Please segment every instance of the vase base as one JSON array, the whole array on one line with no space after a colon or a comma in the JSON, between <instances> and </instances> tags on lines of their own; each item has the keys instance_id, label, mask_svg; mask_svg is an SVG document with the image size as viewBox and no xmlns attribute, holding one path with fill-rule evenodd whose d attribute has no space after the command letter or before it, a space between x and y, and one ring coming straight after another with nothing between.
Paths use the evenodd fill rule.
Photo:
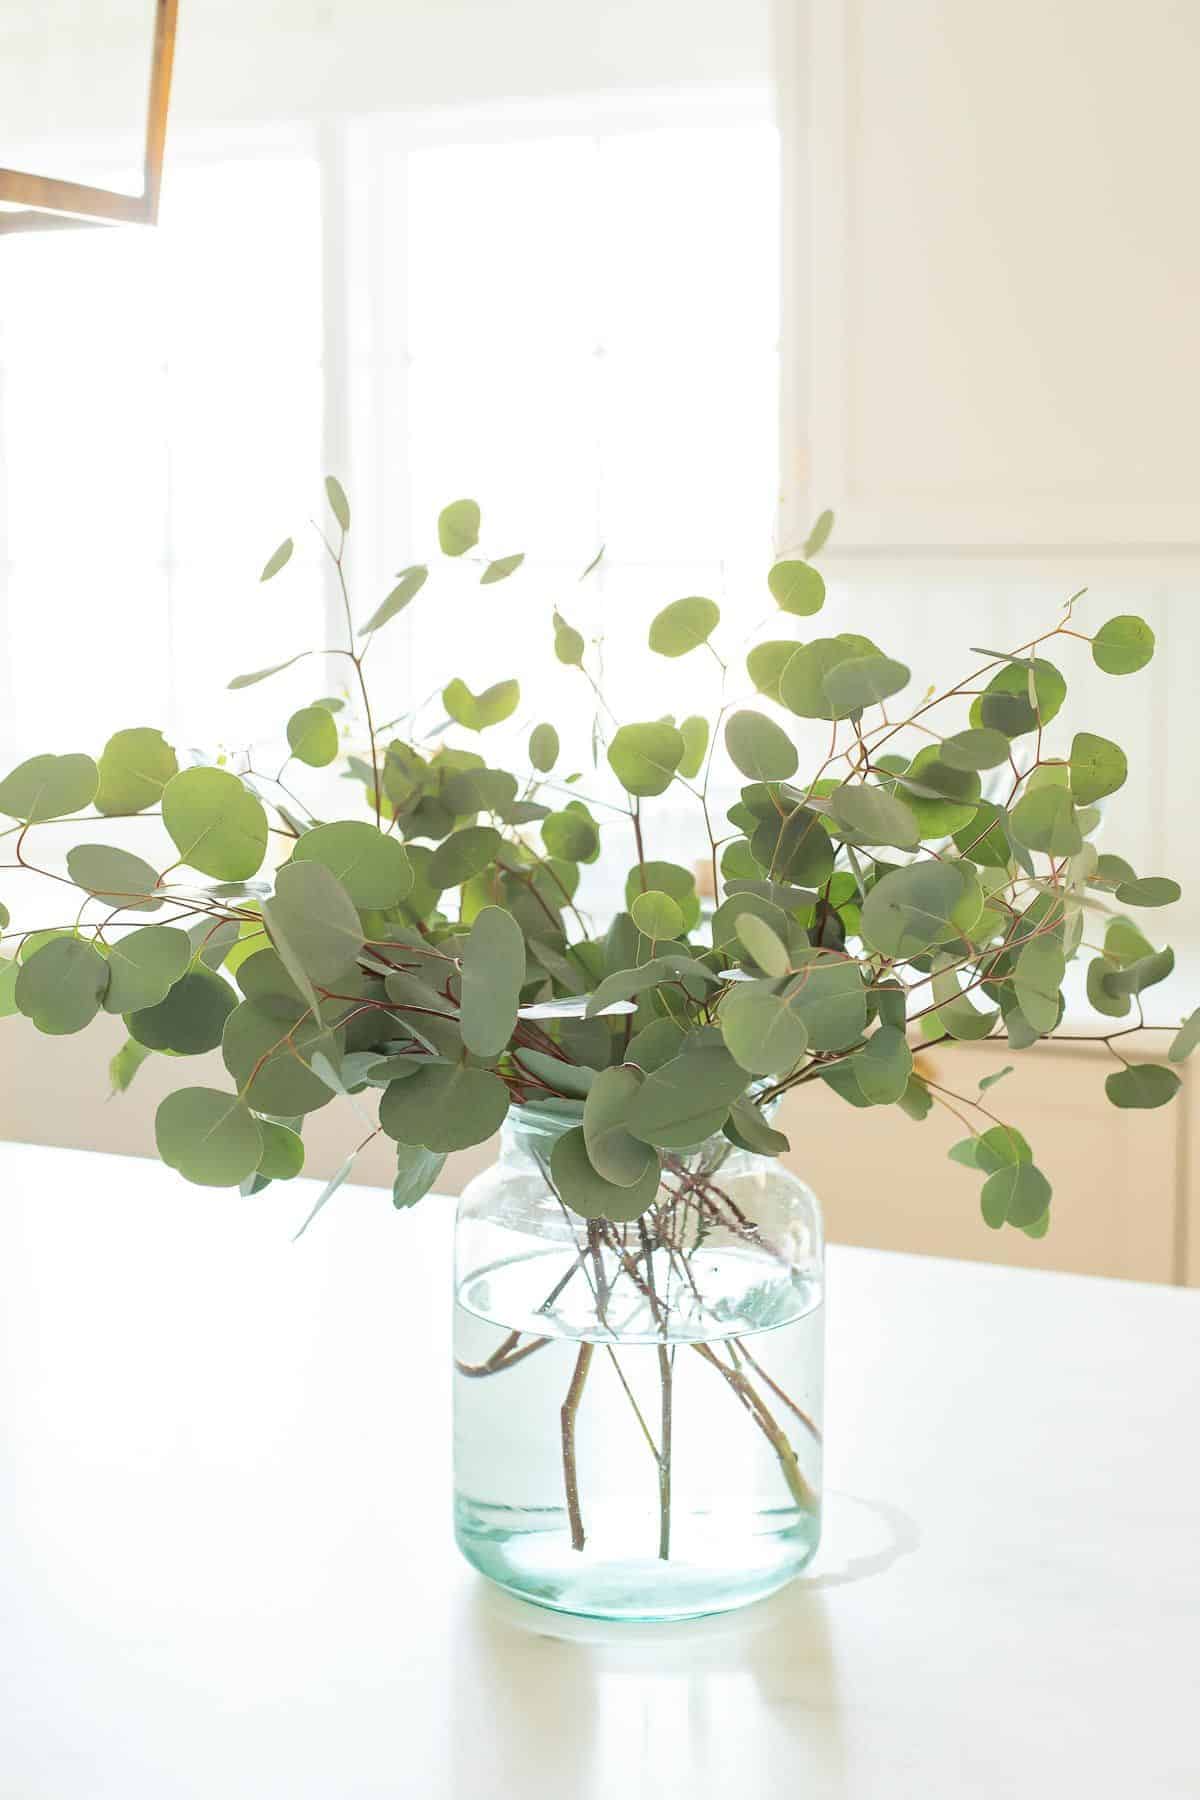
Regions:
<instances>
[{"instance_id":1,"label":"vase base","mask_svg":"<svg viewBox=\"0 0 1200 1800\"><path fill-rule=\"evenodd\" d=\"M728 1612L767 1597L802 1571L816 1552L820 1527L819 1516L789 1508L768 1516L756 1515L751 1535L744 1516L690 1515L676 1522L670 1558L618 1555L615 1546L630 1543L627 1519L599 1518L592 1540L582 1551L573 1550L565 1521L543 1519L536 1523L496 1508L485 1508L460 1496L456 1506L456 1541L467 1562L508 1593L545 1608L584 1617L635 1622L667 1622Z\"/></svg>"}]
</instances>

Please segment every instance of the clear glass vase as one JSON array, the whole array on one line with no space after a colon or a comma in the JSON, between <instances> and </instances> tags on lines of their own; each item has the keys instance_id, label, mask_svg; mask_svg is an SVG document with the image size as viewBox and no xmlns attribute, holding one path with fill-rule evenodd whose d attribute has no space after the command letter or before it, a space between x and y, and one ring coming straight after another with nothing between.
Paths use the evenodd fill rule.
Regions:
<instances>
[{"instance_id":1,"label":"clear glass vase","mask_svg":"<svg viewBox=\"0 0 1200 1800\"><path fill-rule=\"evenodd\" d=\"M657 1201L633 1224L586 1221L564 1210L548 1178L556 1136L579 1122L579 1107L557 1102L510 1113L498 1162L466 1187L458 1208L455 1278L455 1522L458 1545L474 1567L507 1589L539 1604L574 1613L621 1619L670 1619L728 1610L774 1591L808 1564L819 1539L823 1365L823 1246L819 1206L813 1193L780 1163L742 1151L721 1135L687 1151L665 1153Z\"/></svg>"}]
</instances>

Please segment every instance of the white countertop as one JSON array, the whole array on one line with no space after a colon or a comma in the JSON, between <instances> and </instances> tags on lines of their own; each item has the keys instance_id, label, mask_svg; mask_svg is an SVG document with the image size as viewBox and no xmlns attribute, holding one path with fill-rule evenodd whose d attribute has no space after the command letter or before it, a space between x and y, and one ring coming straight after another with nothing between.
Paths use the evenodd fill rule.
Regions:
<instances>
[{"instance_id":1,"label":"white countertop","mask_svg":"<svg viewBox=\"0 0 1200 1800\"><path fill-rule=\"evenodd\" d=\"M448 1295L451 1203L435 1200L399 1216L379 1191L344 1188L299 1245L289 1244L306 1196L275 1187L254 1200L189 1188L157 1165L84 1153L0 1144L0 1793L4 1800L610 1800L990 1796L1195 1797L1200 1791L1196 1688L1200 1606L1200 1293L837 1249L831 1253L827 1540L807 1576L748 1613L667 1628L576 1623L495 1593L456 1556L449 1522Z\"/></svg>"}]
</instances>

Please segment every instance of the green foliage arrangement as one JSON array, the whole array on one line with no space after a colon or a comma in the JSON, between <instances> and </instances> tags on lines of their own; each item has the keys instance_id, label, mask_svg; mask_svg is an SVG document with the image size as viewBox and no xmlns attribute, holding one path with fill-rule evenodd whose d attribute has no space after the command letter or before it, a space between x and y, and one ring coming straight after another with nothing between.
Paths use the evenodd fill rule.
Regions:
<instances>
[{"instance_id":1,"label":"green foliage arrangement","mask_svg":"<svg viewBox=\"0 0 1200 1800\"><path fill-rule=\"evenodd\" d=\"M99 754L39 754L0 781L15 869L34 869L38 828L71 818L80 834L54 878L75 890L63 926L7 935L0 970L0 1015L20 1013L49 1035L79 1032L101 1013L122 1015L129 1034L110 1071L122 1091L151 1054L185 1059L220 1047L229 1081L220 1088L182 1084L157 1110L160 1156L193 1183L256 1190L301 1172L303 1119L338 1095L378 1098L378 1125L396 1144L395 1204L410 1206L435 1184L446 1154L490 1138L514 1103L560 1103L580 1118L556 1143L548 1176L563 1203L586 1220L632 1221L655 1202L662 1165L715 1132L764 1157L787 1148L770 1103L817 1080L855 1107L896 1105L917 1122L942 1103L970 1128L949 1154L981 1176L984 1220L1041 1236L1048 1227L1051 1189L1023 1135L996 1113L990 1075L970 1098L940 1088L913 1064L922 1045L993 1038L1024 1054L1060 1029L1067 963L1087 952L1086 991L1114 1060L1106 1095L1117 1107L1160 1107L1179 1089L1176 1067L1200 1041L1200 1012L1177 1029L1163 1063L1128 1062L1117 1043L1144 1024L1141 995L1173 969L1130 915L1178 899L1179 886L1094 847L1101 803L1127 780L1126 755L1109 738L1078 730L1066 756L1050 755L1044 736L1068 690L1047 649L1082 647L1108 675L1131 676L1152 658L1154 635L1142 619L1119 615L1088 634L1076 626L1077 594L1048 631L1010 652L986 650L964 681L910 703L911 671L863 635L793 636L824 605L825 583L814 562L833 521L823 514L800 557L778 561L766 578L785 633L749 647L744 695L715 716L608 721L586 638L556 609L547 624L558 661L599 700L594 800L579 796L577 773L559 777L560 739L553 723L536 724L519 770L496 768L472 744L519 708L516 678L475 693L459 678L445 686L438 730L419 739L376 727L365 674L372 639L423 592L430 569L413 565L356 631L343 568L351 507L332 477L325 488L335 527L324 539L345 606L346 641L322 653L344 659L353 714L340 698L318 698L287 720L288 759L277 775L181 759L154 727L118 731ZM691 871L646 852L647 802L686 793L705 823L717 904L706 916ZM714 646L720 608L697 596L673 600L649 622L649 651L671 661L702 652L721 661L727 690L741 681ZM600 935L574 906L582 867L603 856L629 858L624 907ZM329 817L299 799L292 765L343 773L351 818ZM436 523L441 555L467 558L480 543L480 507L460 499ZM148 814L159 818L177 853L162 869L108 840ZM726 757L744 783L723 824L709 811L716 758ZM828 722L825 759L804 776L790 723ZM481 586L512 578L521 555L482 559ZM294 551L288 538L265 563L263 581L279 577ZM301 660L296 657L231 682L246 688ZM317 1206L351 1171L353 1152Z\"/></svg>"}]
</instances>

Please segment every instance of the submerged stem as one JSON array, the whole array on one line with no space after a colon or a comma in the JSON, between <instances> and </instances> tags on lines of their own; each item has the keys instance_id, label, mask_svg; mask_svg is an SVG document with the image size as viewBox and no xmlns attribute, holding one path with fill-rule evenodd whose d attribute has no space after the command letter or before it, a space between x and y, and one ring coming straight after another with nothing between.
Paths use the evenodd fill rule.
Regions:
<instances>
[{"instance_id":1,"label":"submerged stem","mask_svg":"<svg viewBox=\"0 0 1200 1800\"><path fill-rule=\"evenodd\" d=\"M661 1420L659 1466L659 1559L666 1561L670 1556L673 1386L673 1357L665 1342L660 1342L658 1348L661 1400ZM658 1298L654 1273L652 1247L644 1217L639 1217L638 1224L646 1270L646 1284L655 1320L661 1335L666 1336L665 1316Z\"/></svg>"},{"instance_id":2,"label":"submerged stem","mask_svg":"<svg viewBox=\"0 0 1200 1800\"><path fill-rule=\"evenodd\" d=\"M795 1414L817 1443L822 1442L822 1432L810 1415L801 1408L775 1381L747 1349L742 1339L734 1339L739 1352L777 1397Z\"/></svg>"},{"instance_id":3,"label":"submerged stem","mask_svg":"<svg viewBox=\"0 0 1200 1800\"><path fill-rule=\"evenodd\" d=\"M665 1345L660 1345L658 1349L661 1395L661 1450L659 1458L659 1504L660 1522L658 1555L661 1560L668 1561L670 1553L671 1518L672 1429L673 1373L674 1346L669 1351Z\"/></svg>"},{"instance_id":4,"label":"submerged stem","mask_svg":"<svg viewBox=\"0 0 1200 1800\"><path fill-rule=\"evenodd\" d=\"M484 1377L502 1372L553 1341L546 1337L536 1337L520 1348L516 1347L522 1334L514 1330L483 1363L471 1364L456 1359L455 1366L459 1373L468 1377Z\"/></svg>"},{"instance_id":5,"label":"submerged stem","mask_svg":"<svg viewBox=\"0 0 1200 1800\"><path fill-rule=\"evenodd\" d=\"M586 1542L579 1497L575 1445L575 1431L577 1414L595 1347L589 1342L581 1343L567 1395L561 1410L562 1452L567 1508L570 1525L572 1549L582 1552Z\"/></svg>"},{"instance_id":6,"label":"submerged stem","mask_svg":"<svg viewBox=\"0 0 1200 1800\"><path fill-rule=\"evenodd\" d=\"M800 1469L794 1448L759 1394L739 1369L723 1364L707 1343L693 1342L691 1347L726 1380L769 1441L774 1449L789 1489L798 1506L809 1513L816 1510L817 1498Z\"/></svg>"}]
</instances>

